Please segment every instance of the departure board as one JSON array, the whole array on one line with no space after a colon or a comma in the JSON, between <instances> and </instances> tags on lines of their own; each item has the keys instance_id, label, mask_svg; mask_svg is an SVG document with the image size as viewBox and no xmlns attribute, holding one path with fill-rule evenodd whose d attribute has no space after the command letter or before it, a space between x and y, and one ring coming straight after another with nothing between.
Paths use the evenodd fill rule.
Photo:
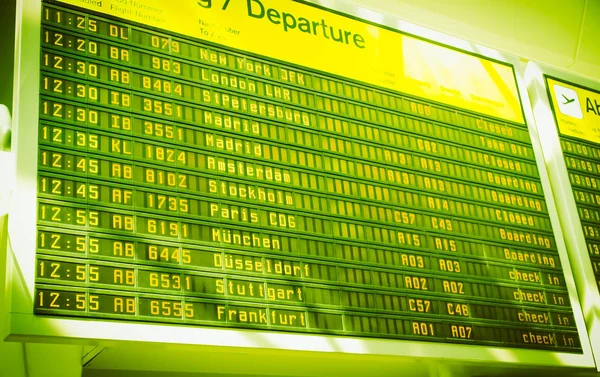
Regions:
<instances>
[{"instance_id":1,"label":"departure board","mask_svg":"<svg viewBox=\"0 0 600 377\"><path fill-rule=\"evenodd\" d=\"M35 314L368 337L582 352L528 129L524 121L512 66L471 55L303 3L271 0L182 2L95 0L42 3L40 73L36 286ZM257 39L248 33L261 31L259 24L272 32Z\"/></svg>"},{"instance_id":2,"label":"departure board","mask_svg":"<svg viewBox=\"0 0 600 377\"><path fill-rule=\"evenodd\" d=\"M583 87L548 76L544 76L559 133L560 142L573 195L576 205L591 264L598 285L600 288L600 197L599 193L600 185L600 93Z\"/></svg>"}]
</instances>

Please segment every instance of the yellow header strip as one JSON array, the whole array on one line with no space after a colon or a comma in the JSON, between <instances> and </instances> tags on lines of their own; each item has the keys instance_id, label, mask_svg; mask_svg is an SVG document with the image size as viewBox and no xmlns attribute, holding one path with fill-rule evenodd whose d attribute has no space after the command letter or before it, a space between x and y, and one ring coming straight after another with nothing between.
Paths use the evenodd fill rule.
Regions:
<instances>
[{"instance_id":1,"label":"yellow header strip","mask_svg":"<svg viewBox=\"0 0 600 377\"><path fill-rule=\"evenodd\" d=\"M589 89L585 89L575 85L547 77L546 80L552 103L556 120L561 134L578 138L596 143L600 143L600 93Z\"/></svg>"},{"instance_id":2,"label":"yellow header strip","mask_svg":"<svg viewBox=\"0 0 600 377\"><path fill-rule=\"evenodd\" d=\"M59 0L65 3L223 45L346 77L440 103L523 124L524 120L512 67L448 48L301 3L287 0Z\"/></svg>"}]
</instances>

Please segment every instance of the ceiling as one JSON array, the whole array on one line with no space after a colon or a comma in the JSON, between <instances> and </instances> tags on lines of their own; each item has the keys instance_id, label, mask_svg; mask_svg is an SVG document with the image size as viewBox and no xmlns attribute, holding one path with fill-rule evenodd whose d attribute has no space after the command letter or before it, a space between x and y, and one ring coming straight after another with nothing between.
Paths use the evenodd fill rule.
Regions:
<instances>
[{"instance_id":1,"label":"ceiling","mask_svg":"<svg viewBox=\"0 0 600 377\"><path fill-rule=\"evenodd\" d=\"M594 79L600 80L600 0L341 0L344 2L366 8L406 21L527 59L543 63Z\"/></svg>"}]
</instances>

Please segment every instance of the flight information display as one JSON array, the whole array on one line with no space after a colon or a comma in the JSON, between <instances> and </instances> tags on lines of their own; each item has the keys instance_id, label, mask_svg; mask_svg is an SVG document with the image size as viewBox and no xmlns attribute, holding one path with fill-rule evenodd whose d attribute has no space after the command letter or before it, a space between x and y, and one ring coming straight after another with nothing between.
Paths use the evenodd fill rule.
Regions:
<instances>
[{"instance_id":1,"label":"flight information display","mask_svg":"<svg viewBox=\"0 0 600 377\"><path fill-rule=\"evenodd\" d=\"M582 352L527 126L523 120L512 67L428 42L295 1L191 2L176 9L167 2L71 1L42 3L40 73L36 286L35 309L36 314L355 336ZM394 45L397 61L375 61L368 57L392 55L378 40ZM321 62L318 54L341 51L336 61ZM452 77L425 67L446 69ZM258 40L252 33L271 31ZM196 27L185 30L189 17Z\"/></svg>"},{"instance_id":2,"label":"flight information display","mask_svg":"<svg viewBox=\"0 0 600 377\"><path fill-rule=\"evenodd\" d=\"M598 285L600 287L600 134L600 92L589 89L545 75L546 83L559 133L560 142L570 182L589 256L591 265Z\"/></svg>"}]
</instances>

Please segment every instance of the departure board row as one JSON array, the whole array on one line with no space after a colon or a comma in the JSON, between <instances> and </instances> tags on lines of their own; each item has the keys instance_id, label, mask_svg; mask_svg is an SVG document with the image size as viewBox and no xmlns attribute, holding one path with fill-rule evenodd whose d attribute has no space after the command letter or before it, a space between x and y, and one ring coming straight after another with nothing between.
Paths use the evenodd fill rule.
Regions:
<instances>
[{"instance_id":1,"label":"departure board row","mask_svg":"<svg viewBox=\"0 0 600 377\"><path fill-rule=\"evenodd\" d=\"M582 352L527 125L474 113L286 62L66 6L42 3L39 91L37 241L35 310L37 314L342 335L531 348Z\"/></svg>"}]
</instances>

